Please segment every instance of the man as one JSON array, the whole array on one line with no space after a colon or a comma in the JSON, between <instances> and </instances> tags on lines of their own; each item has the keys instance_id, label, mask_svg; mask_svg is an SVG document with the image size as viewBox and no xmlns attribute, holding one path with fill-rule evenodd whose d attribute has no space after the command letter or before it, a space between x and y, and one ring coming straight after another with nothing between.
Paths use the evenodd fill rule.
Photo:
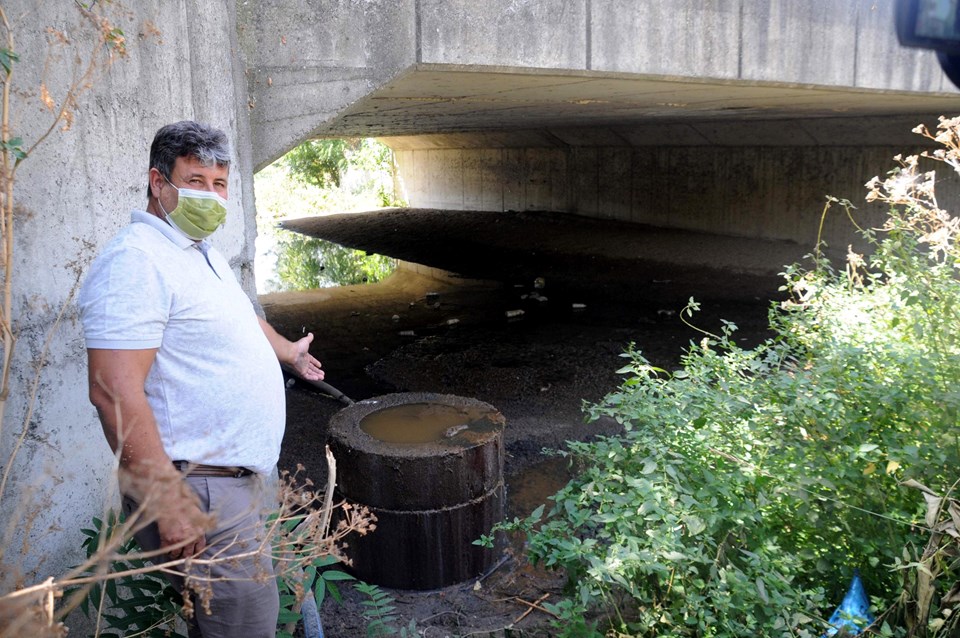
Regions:
<instances>
[{"instance_id":1,"label":"man","mask_svg":"<svg viewBox=\"0 0 960 638\"><path fill-rule=\"evenodd\" d=\"M90 398L97 410L108 442L119 455L125 511L141 507L154 523L136 535L144 549L159 549L171 558L217 558L213 565L190 573L187 589L193 588L197 625L190 633L206 638L275 636L279 602L269 555L255 551L262 540L262 477L272 472L278 459L285 419L284 386L279 363L290 366L306 379L323 380L319 362L308 353L313 334L291 343L258 317L224 258L205 239L226 220L229 150L224 132L188 120L160 128L151 146L146 210L132 212L132 223L120 231L93 263L80 292L79 303L88 353ZM221 560L227 555L240 555L239 560Z\"/></svg>"}]
</instances>

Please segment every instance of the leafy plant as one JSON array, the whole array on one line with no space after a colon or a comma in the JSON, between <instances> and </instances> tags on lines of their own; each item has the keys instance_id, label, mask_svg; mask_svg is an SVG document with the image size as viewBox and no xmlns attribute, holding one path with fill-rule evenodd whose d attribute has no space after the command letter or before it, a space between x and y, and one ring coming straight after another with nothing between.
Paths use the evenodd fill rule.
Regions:
<instances>
[{"instance_id":1,"label":"leafy plant","mask_svg":"<svg viewBox=\"0 0 960 638\"><path fill-rule=\"evenodd\" d=\"M323 188L328 186L339 187L348 165L346 153L348 146L347 140L342 139L325 139L321 140L308 140L293 149L283 158L293 175L304 182Z\"/></svg>"},{"instance_id":2,"label":"leafy plant","mask_svg":"<svg viewBox=\"0 0 960 638\"><path fill-rule=\"evenodd\" d=\"M149 565L145 559L134 557L141 550L135 539L131 537L121 543L118 555L131 557L113 561L109 570L116 573L128 572L132 575L121 580L109 579L93 582L89 587L89 591L80 604L80 608L87 616L98 620L97 636L117 636L138 635L154 637L182 636L176 630L176 622L182 609L183 599L168 581L155 571L149 571ZM85 537L82 546L88 560L93 559L116 533L124 518L110 510L105 520L94 517L92 527L80 529ZM105 622L109 628L118 633L101 632L99 627L100 622ZM75 594L80 588L75 588L66 592L67 596ZM88 569L86 574L95 575L96 570Z\"/></svg>"},{"instance_id":3,"label":"leafy plant","mask_svg":"<svg viewBox=\"0 0 960 638\"><path fill-rule=\"evenodd\" d=\"M397 199L393 192L392 184L395 180L396 169L392 152L389 147L371 138L332 139L309 140L294 148L284 156L283 161L293 177L304 183L324 189L341 189L349 174L357 177L352 185L352 190L376 190L381 206L397 205Z\"/></svg>"},{"instance_id":4,"label":"leafy plant","mask_svg":"<svg viewBox=\"0 0 960 638\"><path fill-rule=\"evenodd\" d=\"M334 286L377 282L391 274L395 267L395 260L376 254L369 255L363 251L344 247L330 242L285 231L278 231L276 250L277 258L276 279L273 283L276 290L304 290Z\"/></svg>"},{"instance_id":5,"label":"leafy plant","mask_svg":"<svg viewBox=\"0 0 960 638\"><path fill-rule=\"evenodd\" d=\"M387 146L372 139L308 141L292 150L282 159L258 173L256 177L258 208L262 213L258 218L258 230L267 248L259 248L258 257L275 259L275 268L261 267L260 271L276 273L271 277L258 282L259 289L264 292L303 290L342 285L351 285L382 280L395 270L395 260L279 229L276 223L283 219L399 205L405 204L397 193L397 171L392 151Z\"/></svg>"},{"instance_id":6,"label":"leafy plant","mask_svg":"<svg viewBox=\"0 0 960 638\"><path fill-rule=\"evenodd\" d=\"M278 490L279 506L267 519L264 544L246 551L272 551L275 572L281 597L281 608L278 620L280 635L292 635L295 623L301 620L301 601L312 594L319 608L327 591L340 600L336 582L353 579L349 574L329 568L341 559L340 548L345 537L354 532L363 535L373 530L373 517L365 507L333 505L333 491L336 479L336 460L327 447L328 477L325 491L316 492L310 479L300 479L301 466L295 472L281 471ZM83 530L88 560L62 579L59 585L69 590L67 610L78 606L99 625L103 622L124 635L167 635L173 631L172 623L184 604L177 592L160 577L160 570L183 575L191 558L166 561L161 567L144 560L132 535L132 522L142 526L150 522L139 509L128 522L110 512L105 526L100 519L94 519L93 528ZM232 561L234 557L222 553L215 557L204 558L201 562ZM209 590L193 589L197 599L209 595ZM332 527L333 511L341 507L337 524Z\"/></svg>"},{"instance_id":7,"label":"leafy plant","mask_svg":"<svg viewBox=\"0 0 960 638\"><path fill-rule=\"evenodd\" d=\"M883 230L862 232L874 251L868 258L851 252L843 269L836 270L816 253L809 268L793 265L785 269L787 301L771 307L770 324L774 336L751 350L738 347L733 323L691 345L674 372L653 367L635 347L625 353L624 383L597 405L585 406L590 417L611 416L624 425L625 434L568 446L586 470L552 498L555 503L542 521L535 517L503 526L527 534L531 558L570 574L570 598L557 629L560 636L582 635L583 615L591 609L607 612L613 630L633 636L820 636L826 628L825 620L856 567L881 609L899 602L904 570L927 584L924 595L947 606L945 618L957 611L958 596L948 590L957 577L957 562L944 559L935 574L913 549L938 529L915 491L903 488L904 481L918 482L937 495L951 493L960 465L960 331L960 249L956 241L960 221L937 207L932 172L920 172L918 157L896 158L900 165L884 179L872 179L868 198L887 202L892 206ZM942 120L938 134L917 131L946 146L926 156L960 168L960 120ZM922 619L908 629L891 623L892 612L878 626L887 635L924 635L937 629ZM692 300L680 316L689 323L699 306ZM831 197L823 214L833 205L850 206Z\"/></svg>"},{"instance_id":8,"label":"leafy plant","mask_svg":"<svg viewBox=\"0 0 960 638\"><path fill-rule=\"evenodd\" d=\"M288 578L278 578L278 586L280 593L280 611L278 619L278 638L293 638L293 633L288 629L289 625L304 621L302 609L304 596L313 596L317 610L321 607L328 593L338 602L342 602L342 596L336 583L354 580L353 576L340 570L328 569L339 562L338 558L329 555L316 558L303 572L303 578L299 580Z\"/></svg>"},{"instance_id":9,"label":"leafy plant","mask_svg":"<svg viewBox=\"0 0 960 638\"><path fill-rule=\"evenodd\" d=\"M395 601L392 597L377 586L362 582L355 583L355 588L369 598L363 602L363 615L368 620L367 633L368 638L381 638L398 634L403 638L411 638L419 635L416 628L416 621L411 619L406 626L398 627L399 617L396 612Z\"/></svg>"}]
</instances>

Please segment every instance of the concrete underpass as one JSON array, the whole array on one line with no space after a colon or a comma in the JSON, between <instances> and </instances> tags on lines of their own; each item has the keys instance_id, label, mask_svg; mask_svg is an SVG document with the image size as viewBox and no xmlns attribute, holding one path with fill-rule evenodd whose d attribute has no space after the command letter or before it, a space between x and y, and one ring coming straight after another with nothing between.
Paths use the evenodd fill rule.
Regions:
<instances>
[{"instance_id":1,"label":"concrete underpass","mask_svg":"<svg viewBox=\"0 0 960 638\"><path fill-rule=\"evenodd\" d=\"M596 400L617 386L624 345L633 341L658 364L674 366L683 346L701 335L678 320L690 294L705 302L695 324L716 332L722 317L739 323L744 344L763 338L767 305L779 282L775 273L813 248L826 195L852 200L862 225L874 225L883 212L863 203L864 182L891 169L893 155L929 148L910 129L957 113L960 97L929 52L899 48L893 30L893 0L248 0L185 1L132 6L92 3L111 11L129 40L130 57L116 62L78 101L73 129L57 132L17 170L16 282L12 309L18 338L8 416L30 428L7 427L0 437L0 459L17 449L0 520L16 521L21 497L43 504L9 535L7 556L22 555L15 577L38 583L82 561L79 530L116 498L112 458L87 397L86 353L73 299L76 278L142 202L149 141L161 125L187 118L223 127L233 143L229 223L213 237L248 292L254 297L255 173L307 138L377 137L395 150L408 209L304 222L306 231L421 265L397 274L389 286L363 286L261 297L264 308L281 332L292 338L312 329L330 382L358 398L396 389L447 392L487 400L507 416L508 481L514 513L541 501L563 479L563 467L546 465L540 448L616 429L612 423L583 425L581 399ZM80 43L87 23L72 4L11 0L8 14L18 17L18 88L12 94L18 136L36 141L49 125L39 85L61 97L73 72L69 64L47 64L42 53L60 32ZM297 385L288 392L290 414L283 463L302 463L319 479L326 422L339 404ZM454 618L460 634L509 623L525 610L505 602L493 608L469 588L398 601L439 626ZM359 606L325 611L329 635L365 635ZM823 229L834 256L857 244L852 227L836 209ZM941 183L940 204L956 211L960 188L954 177ZM28 399L41 351L46 355L34 410ZM505 572L483 584L492 592L513 577L521 586L528 575Z\"/></svg>"},{"instance_id":2,"label":"concrete underpass","mask_svg":"<svg viewBox=\"0 0 960 638\"><path fill-rule=\"evenodd\" d=\"M582 400L596 401L618 386L622 352L632 343L655 365L673 368L686 347L704 335L681 321L681 310L691 296L704 304L691 323L716 334L726 319L738 324L737 342L749 346L765 338L768 306L780 296L780 271L813 251L827 195L852 201L861 226L878 224L884 211L864 204L865 181L892 168L892 156L930 147L910 130L921 121L931 125L960 105L953 88L894 44L888 5L862 2L818 3L802 8L763 2L673 3L561 2L550 12L545 3L499 2L477 7L465 2L415 2L405 64L386 74L367 61L338 75L349 104L331 108L342 95L280 103L273 92L306 71L287 64L263 65L251 79L262 121L261 166L284 151L266 134L300 126L299 137L376 137L396 151L406 208L287 221L286 228L405 261L405 267L383 284L261 296L267 316L284 331L321 330L328 381L358 399L393 391L437 392L477 398L495 405L507 418L506 442L509 515L525 515L565 482L566 467L543 456L541 449L618 430L613 422L583 423ZM289 394L289 445L281 463L316 468L321 457L323 424L339 405L299 384ZM828 254L841 259L859 237L837 206L823 224ZM405 612L431 617L447 608L433 596L407 596ZM499 614L462 591L447 591L470 619ZM518 573L508 568L490 580L492 592L508 592ZM940 185L943 201L956 201L958 183L953 177ZM360 630L348 611L332 621L346 633ZM395 33L364 52L399 46Z\"/></svg>"}]
</instances>

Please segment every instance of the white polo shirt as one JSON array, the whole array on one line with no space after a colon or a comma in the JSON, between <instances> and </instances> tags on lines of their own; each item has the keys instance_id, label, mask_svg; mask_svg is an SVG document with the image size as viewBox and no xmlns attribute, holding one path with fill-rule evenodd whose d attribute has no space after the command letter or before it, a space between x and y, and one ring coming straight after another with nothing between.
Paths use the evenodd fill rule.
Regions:
<instances>
[{"instance_id":1,"label":"white polo shirt","mask_svg":"<svg viewBox=\"0 0 960 638\"><path fill-rule=\"evenodd\" d=\"M145 383L146 396L154 412L164 449L171 459L213 465L246 467L268 475L278 460L285 423L284 386L278 360L260 325L250 300L239 285L226 260L206 242L198 244L184 237L162 220L144 211L133 211L131 224L120 231L93 262L81 289L78 300L87 348L130 350L159 348Z\"/></svg>"}]
</instances>

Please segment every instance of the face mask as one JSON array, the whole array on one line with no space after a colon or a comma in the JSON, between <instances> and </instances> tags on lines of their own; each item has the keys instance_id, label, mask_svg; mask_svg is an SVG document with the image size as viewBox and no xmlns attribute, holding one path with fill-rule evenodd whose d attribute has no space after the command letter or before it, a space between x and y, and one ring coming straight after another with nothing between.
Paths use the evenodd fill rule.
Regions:
<instances>
[{"instance_id":1,"label":"face mask","mask_svg":"<svg viewBox=\"0 0 960 638\"><path fill-rule=\"evenodd\" d=\"M226 200L214 192L175 187L168 179L168 183L179 192L179 198L177 206L168 213L159 205L170 223L188 237L195 240L202 240L211 234L224 223L226 216Z\"/></svg>"}]
</instances>

